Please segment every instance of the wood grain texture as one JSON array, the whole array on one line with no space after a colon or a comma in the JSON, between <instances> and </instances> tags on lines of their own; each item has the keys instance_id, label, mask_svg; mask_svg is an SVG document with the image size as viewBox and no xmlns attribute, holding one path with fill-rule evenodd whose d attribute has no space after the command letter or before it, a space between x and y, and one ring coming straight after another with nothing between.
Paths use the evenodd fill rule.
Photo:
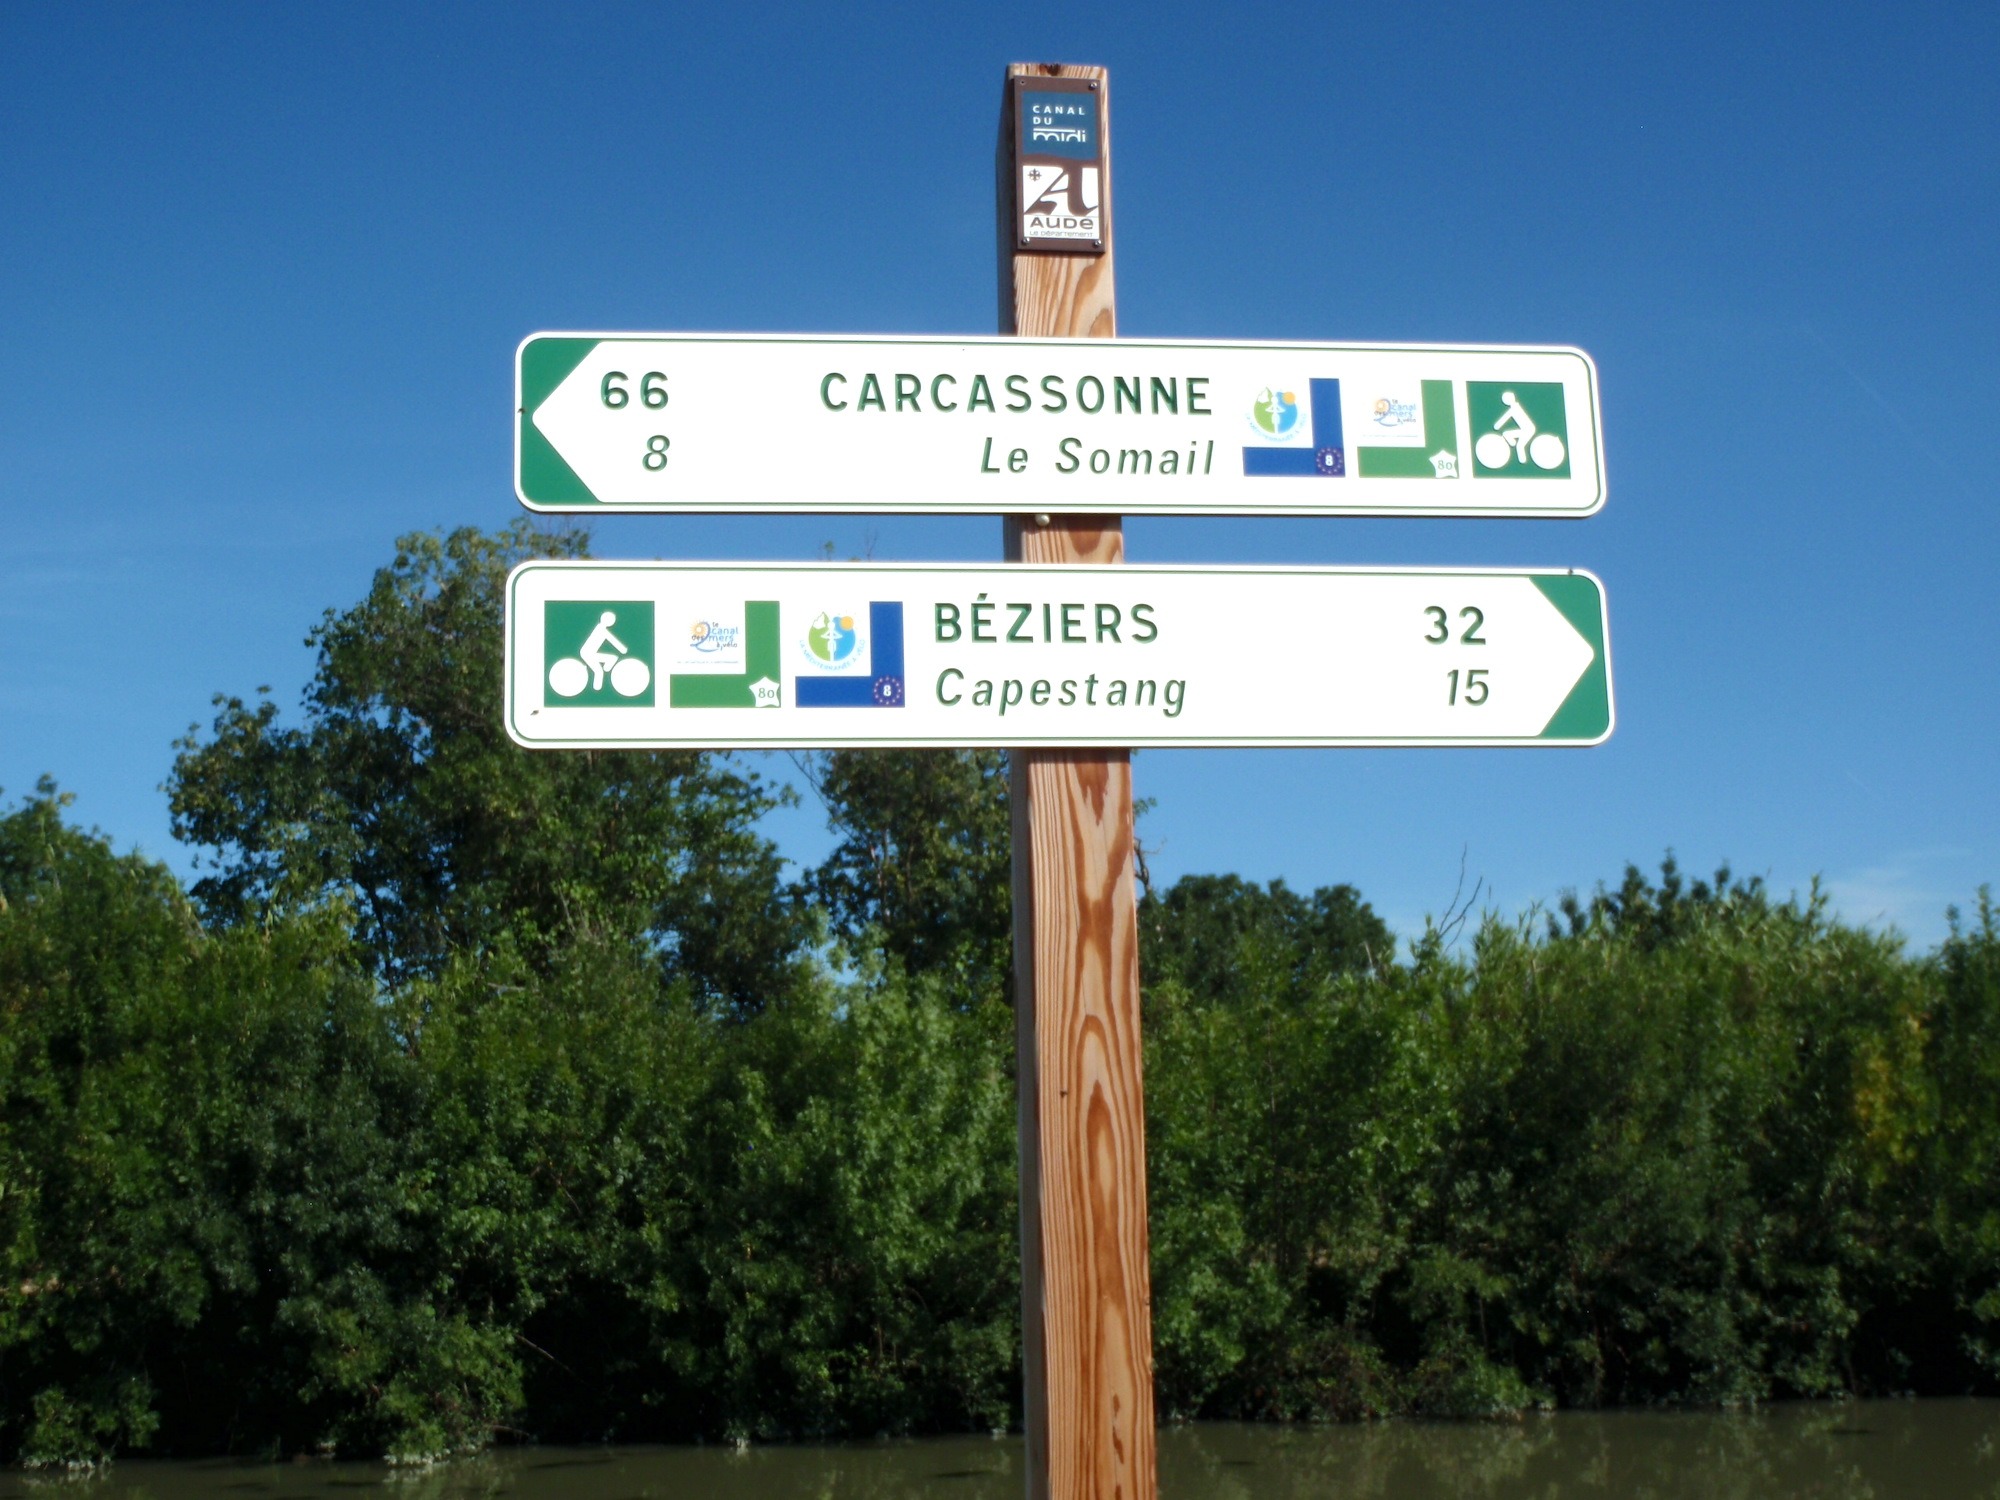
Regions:
<instances>
[{"instance_id":1,"label":"wood grain texture","mask_svg":"<svg viewBox=\"0 0 2000 1500\"><path fill-rule=\"evenodd\" d=\"M1014 751L1011 772L1028 1496L1034 1500L1154 1500L1157 1489L1131 772L1128 751ZM1014 253L1010 119L1003 103L999 205L1002 331L1033 337L1111 337L1115 330L1113 247L1100 256ZM1118 563L1124 559L1119 517L1007 518L1004 549L1010 561ZM1017 63L1008 72L1096 78L1109 96L1104 69ZM1109 204L1109 100L1105 98L1105 204Z\"/></svg>"}]
</instances>

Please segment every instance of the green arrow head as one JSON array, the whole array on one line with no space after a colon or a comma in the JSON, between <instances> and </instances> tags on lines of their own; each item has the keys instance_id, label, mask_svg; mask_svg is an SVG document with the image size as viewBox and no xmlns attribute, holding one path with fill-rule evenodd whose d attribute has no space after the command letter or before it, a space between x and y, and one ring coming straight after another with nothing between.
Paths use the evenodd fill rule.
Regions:
<instances>
[{"instance_id":1,"label":"green arrow head","mask_svg":"<svg viewBox=\"0 0 2000 1500\"><path fill-rule=\"evenodd\" d=\"M1606 616L1602 589L1597 580L1585 573L1533 576L1534 584L1592 649L1593 659L1537 738L1595 744L1607 739L1614 724L1606 643Z\"/></svg>"},{"instance_id":2,"label":"green arrow head","mask_svg":"<svg viewBox=\"0 0 2000 1500\"><path fill-rule=\"evenodd\" d=\"M521 502L531 508L598 504L596 497L532 421L535 411L601 341L592 338L534 336L525 341L518 352L519 396L516 488Z\"/></svg>"}]
</instances>

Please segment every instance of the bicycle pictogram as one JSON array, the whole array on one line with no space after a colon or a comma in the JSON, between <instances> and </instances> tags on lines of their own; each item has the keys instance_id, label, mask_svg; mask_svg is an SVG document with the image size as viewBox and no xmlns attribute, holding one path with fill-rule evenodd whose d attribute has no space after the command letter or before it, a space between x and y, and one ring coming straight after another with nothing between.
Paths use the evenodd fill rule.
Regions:
<instances>
[{"instance_id":1,"label":"bicycle pictogram","mask_svg":"<svg viewBox=\"0 0 2000 1500\"><path fill-rule=\"evenodd\" d=\"M1553 432L1541 431L1517 398L1516 391L1509 389L1501 392L1502 412L1490 431L1480 435L1475 443L1475 454L1480 464L1489 469L1502 469L1510 463L1529 464L1546 471L1556 470L1564 463L1566 446L1561 436Z\"/></svg>"},{"instance_id":2,"label":"bicycle pictogram","mask_svg":"<svg viewBox=\"0 0 2000 1500\"><path fill-rule=\"evenodd\" d=\"M631 699L644 693L651 682L651 668L612 632L618 618L615 610L602 610L597 623L575 656L561 657L551 664L548 674L549 689L561 698L576 698L587 689L600 693L607 683L617 695Z\"/></svg>"}]
</instances>

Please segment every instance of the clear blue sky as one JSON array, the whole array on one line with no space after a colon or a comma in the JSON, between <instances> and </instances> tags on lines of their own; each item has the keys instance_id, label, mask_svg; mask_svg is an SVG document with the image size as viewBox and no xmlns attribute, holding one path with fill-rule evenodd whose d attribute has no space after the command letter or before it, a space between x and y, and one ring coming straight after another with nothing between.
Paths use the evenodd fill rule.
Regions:
<instances>
[{"instance_id":1,"label":"clear blue sky","mask_svg":"<svg viewBox=\"0 0 2000 1500\"><path fill-rule=\"evenodd\" d=\"M1787 891L1823 875L1841 914L1934 942L1946 907L2000 876L2000 588L1999 174L2000 10L1992 5L1371 6L1022 5L996 6L7 6L0 10L0 505L0 784L11 802L47 771L76 793L79 818L185 871L160 792L176 738L224 691L296 701L312 665L301 639L323 608L357 601L403 531L513 520L509 415L514 345L538 328L971 333L993 330L992 157L1002 69L1010 59L1101 62L1111 68L1120 327L1129 336L1580 344L1602 373L1610 501L1588 521L1132 520L1134 560L1589 566L1607 582L1619 727L1608 747L1581 751L1148 752L1136 764L1156 876L1226 870L1303 887L1351 880L1405 933L1450 900L1461 869L1509 913L1673 850L1698 871L1725 859ZM997 558L997 518L624 518L600 523L600 556L803 559L823 544L888 560ZM825 847L817 818L800 812L775 825L795 858Z\"/></svg>"}]
</instances>

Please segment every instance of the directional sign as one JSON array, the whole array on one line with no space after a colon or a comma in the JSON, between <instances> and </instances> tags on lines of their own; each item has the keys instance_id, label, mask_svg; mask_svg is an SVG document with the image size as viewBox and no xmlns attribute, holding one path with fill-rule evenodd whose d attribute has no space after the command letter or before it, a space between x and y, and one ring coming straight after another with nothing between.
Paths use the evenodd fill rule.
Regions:
<instances>
[{"instance_id":1,"label":"directional sign","mask_svg":"<svg viewBox=\"0 0 2000 1500\"><path fill-rule=\"evenodd\" d=\"M625 747L1583 745L1602 743L1613 727L1605 609L1601 585L1588 572L1099 566L594 563L526 562L512 573L507 590L506 724L526 747Z\"/></svg>"},{"instance_id":2,"label":"directional sign","mask_svg":"<svg viewBox=\"0 0 2000 1500\"><path fill-rule=\"evenodd\" d=\"M516 488L524 504L541 511L837 511L1588 516L1606 496L1595 367L1579 349L992 338L912 339L538 333L520 346L517 369Z\"/></svg>"}]
</instances>

